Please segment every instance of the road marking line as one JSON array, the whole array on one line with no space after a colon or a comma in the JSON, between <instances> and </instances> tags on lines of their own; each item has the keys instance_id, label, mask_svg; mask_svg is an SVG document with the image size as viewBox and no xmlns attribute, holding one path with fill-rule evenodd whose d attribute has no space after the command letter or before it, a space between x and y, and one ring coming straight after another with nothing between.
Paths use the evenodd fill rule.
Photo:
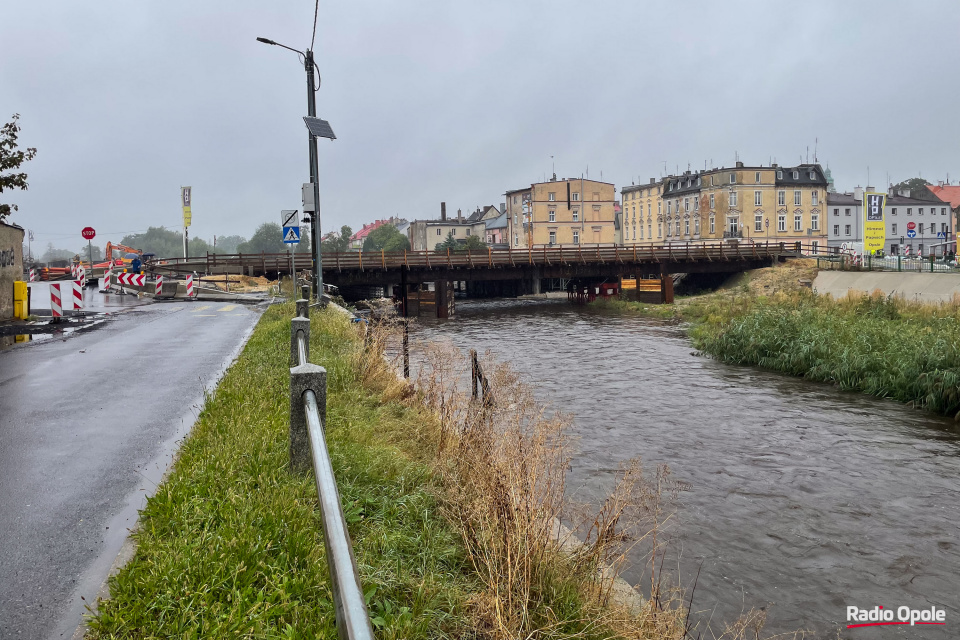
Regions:
<instances>
[{"instance_id":1,"label":"road marking line","mask_svg":"<svg viewBox=\"0 0 960 640\"><path fill-rule=\"evenodd\" d=\"M217 317L216 314L196 314L195 318L196 317Z\"/></svg>"},{"instance_id":2,"label":"road marking line","mask_svg":"<svg viewBox=\"0 0 960 640\"><path fill-rule=\"evenodd\" d=\"M217 310L220 312L227 312L232 311L238 306L236 305L228 305Z\"/></svg>"},{"instance_id":3,"label":"road marking line","mask_svg":"<svg viewBox=\"0 0 960 640\"><path fill-rule=\"evenodd\" d=\"M205 310L210 308L210 305L203 305L192 309L193 312L197 312Z\"/></svg>"}]
</instances>

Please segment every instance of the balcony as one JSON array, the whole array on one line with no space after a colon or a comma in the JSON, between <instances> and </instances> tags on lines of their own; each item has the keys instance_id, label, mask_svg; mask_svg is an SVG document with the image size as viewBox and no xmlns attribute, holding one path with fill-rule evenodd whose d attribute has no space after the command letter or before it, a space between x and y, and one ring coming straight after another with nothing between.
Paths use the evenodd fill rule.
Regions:
<instances>
[{"instance_id":1,"label":"balcony","mask_svg":"<svg viewBox=\"0 0 960 640\"><path fill-rule=\"evenodd\" d=\"M724 231L723 236L724 239L734 238L743 239L743 232L738 230L739 231L732 231L726 230L728 231Z\"/></svg>"}]
</instances>

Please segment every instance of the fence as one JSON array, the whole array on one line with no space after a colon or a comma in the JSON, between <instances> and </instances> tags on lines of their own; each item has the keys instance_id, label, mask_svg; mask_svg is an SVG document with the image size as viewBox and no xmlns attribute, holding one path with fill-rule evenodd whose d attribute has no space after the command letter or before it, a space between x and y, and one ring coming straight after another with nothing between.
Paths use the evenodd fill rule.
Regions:
<instances>
[{"instance_id":1,"label":"fence","mask_svg":"<svg viewBox=\"0 0 960 640\"><path fill-rule=\"evenodd\" d=\"M816 257L818 269L825 270L862 271L926 272L960 273L960 269L954 261L943 261L931 256L925 258L897 256L888 256L880 257L867 255L863 256L849 254L825 255L814 254L809 257Z\"/></svg>"},{"instance_id":2,"label":"fence","mask_svg":"<svg viewBox=\"0 0 960 640\"><path fill-rule=\"evenodd\" d=\"M326 416L326 369L309 363L309 339L310 335L309 300L301 299L296 301L297 315L291 322L290 414L290 467L293 472L305 471L312 463L319 499L325 548L333 595L338 636L342 640L373 640L373 633L332 466L324 435Z\"/></svg>"}]
</instances>

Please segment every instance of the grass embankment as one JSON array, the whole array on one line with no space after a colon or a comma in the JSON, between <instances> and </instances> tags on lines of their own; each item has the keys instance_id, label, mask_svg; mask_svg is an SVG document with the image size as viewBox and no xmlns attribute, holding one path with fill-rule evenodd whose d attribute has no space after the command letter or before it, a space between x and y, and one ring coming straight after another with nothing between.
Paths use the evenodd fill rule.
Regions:
<instances>
[{"instance_id":1,"label":"grass embankment","mask_svg":"<svg viewBox=\"0 0 960 640\"><path fill-rule=\"evenodd\" d=\"M370 612L379 638L635 637L680 640L684 631L684 612L671 593L645 602L639 613L608 606L610 584L596 569L657 528L663 516L658 493L647 490L636 465L629 468L612 496L588 524L589 543L573 556L558 554L548 534L553 516L560 515L567 458L562 420L532 403L532 395L504 367L492 367L491 377L501 389L496 408L484 408L455 390L466 361L448 351L432 348L416 391L402 385L384 364L378 339L367 349L343 315L331 311L312 314L311 359L328 370L327 438ZM274 306L265 313L242 354L208 400L171 473L141 514L135 558L110 581L111 598L100 603L89 634L93 638L335 638L334 616L313 476L288 473L288 353L291 304Z\"/></svg>"},{"instance_id":2,"label":"grass embankment","mask_svg":"<svg viewBox=\"0 0 960 640\"><path fill-rule=\"evenodd\" d=\"M98 616L92 622L91 637L168 637L335 638L336 630L313 474L291 475L288 471L289 322L293 305L276 305L266 312L242 353L207 402L189 438L184 442L174 469L141 514L135 558L110 582L110 600L100 603ZM413 454L420 425L417 416L394 403L383 402L376 391L365 388L357 365L355 333L342 317L330 312L312 315L311 358L328 368L328 442L369 606L380 638L457 636L470 626L463 603L479 586L471 576L457 533L439 513L430 468Z\"/></svg>"},{"instance_id":3,"label":"grass embankment","mask_svg":"<svg viewBox=\"0 0 960 640\"><path fill-rule=\"evenodd\" d=\"M674 310L620 302L618 306L636 309L656 317L672 316L692 323L690 334L697 349L729 363L758 366L882 397L890 398L960 419L960 301L938 304L921 304L887 296L878 291L871 294L855 293L838 300L815 294L800 283L816 276L811 261L797 261L762 270L719 292L681 299Z\"/></svg>"}]
</instances>

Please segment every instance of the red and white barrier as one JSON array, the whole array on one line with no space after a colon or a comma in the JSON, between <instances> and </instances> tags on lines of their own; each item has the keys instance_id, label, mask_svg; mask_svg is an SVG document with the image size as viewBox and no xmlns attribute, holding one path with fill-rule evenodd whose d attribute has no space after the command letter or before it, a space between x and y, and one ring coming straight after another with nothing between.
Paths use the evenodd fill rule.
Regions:
<instances>
[{"instance_id":1,"label":"red and white barrier","mask_svg":"<svg viewBox=\"0 0 960 640\"><path fill-rule=\"evenodd\" d=\"M49 284L51 296L51 311L53 317L62 317L63 313L62 311L61 292L61 285L57 283Z\"/></svg>"},{"instance_id":2,"label":"red and white barrier","mask_svg":"<svg viewBox=\"0 0 960 640\"><path fill-rule=\"evenodd\" d=\"M163 275L156 275L155 294L156 298L157 297L161 296L162 292L163 280Z\"/></svg>"},{"instance_id":3,"label":"red and white barrier","mask_svg":"<svg viewBox=\"0 0 960 640\"><path fill-rule=\"evenodd\" d=\"M71 278L76 278L77 276L77 265L72 263L71 264L70 266Z\"/></svg>"},{"instance_id":4,"label":"red and white barrier","mask_svg":"<svg viewBox=\"0 0 960 640\"><path fill-rule=\"evenodd\" d=\"M75 280L72 284L72 307L75 311L83 308L83 293L84 285L83 280Z\"/></svg>"},{"instance_id":5,"label":"red and white barrier","mask_svg":"<svg viewBox=\"0 0 960 640\"><path fill-rule=\"evenodd\" d=\"M86 286L86 282L85 267L81 264L77 266L77 272L75 276L75 280L79 280L82 283L81 286Z\"/></svg>"},{"instance_id":6,"label":"red and white barrier","mask_svg":"<svg viewBox=\"0 0 960 640\"><path fill-rule=\"evenodd\" d=\"M188 298L194 297L194 290L193 275L189 273L186 277L186 294Z\"/></svg>"},{"instance_id":7,"label":"red and white barrier","mask_svg":"<svg viewBox=\"0 0 960 640\"><path fill-rule=\"evenodd\" d=\"M109 292L110 290L112 274L112 270L107 270L104 274L103 278L101 278L100 291L105 292Z\"/></svg>"},{"instance_id":8,"label":"red and white barrier","mask_svg":"<svg viewBox=\"0 0 960 640\"><path fill-rule=\"evenodd\" d=\"M117 283L121 285L136 286L142 287L145 283L145 274L125 273L117 274Z\"/></svg>"},{"instance_id":9,"label":"red and white barrier","mask_svg":"<svg viewBox=\"0 0 960 640\"><path fill-rule=\"evenodd\" d=\"M29 282L35 282L36 280L36 270L34 269L30 269L29 272Z\"/></svg>"}]
</instances>

